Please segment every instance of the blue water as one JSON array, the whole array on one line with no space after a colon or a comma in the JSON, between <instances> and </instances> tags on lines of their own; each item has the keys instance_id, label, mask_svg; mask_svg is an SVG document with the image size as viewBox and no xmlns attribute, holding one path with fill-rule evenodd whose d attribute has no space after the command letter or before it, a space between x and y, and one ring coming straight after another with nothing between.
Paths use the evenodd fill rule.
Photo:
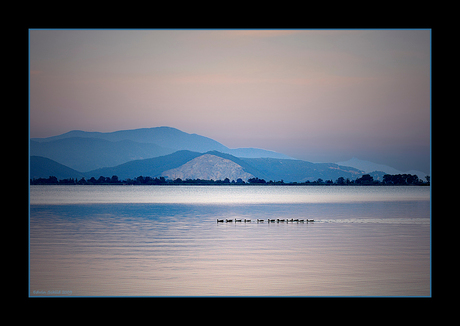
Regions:
<instances>
[{"instance_id":1,"label":"blue water","mask_svg":"<svg viewBox=\"0 0 460 326\"><path fill-rule=\"evenodd\" d=\"M428 187L326 187L188 186L30 186L30 296L81 296L430 296L430 192ZM315 219L313 223L266 223L268 218ZM216 223L216 219L251 219L250 223ZM257 223L256 219L264 219L265 223Z\"/></svg>"}]
</instances>

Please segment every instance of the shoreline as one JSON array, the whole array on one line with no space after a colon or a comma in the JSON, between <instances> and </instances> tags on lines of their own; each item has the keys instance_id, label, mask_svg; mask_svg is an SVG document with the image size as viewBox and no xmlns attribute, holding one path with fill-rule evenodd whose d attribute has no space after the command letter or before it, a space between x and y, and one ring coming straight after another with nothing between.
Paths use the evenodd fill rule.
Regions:
<instances>
[{"instance_id":1,"label":"shoreline","mask_svg":"<svg viewBox=\"0 0 460 326\"><path fill-rule=\"evenodd\" d=\"M184 182L180 183L168 182L169 183L157 184L145 184L123 183L101 183L93 184L89 183L85 184L51 183L29 183L29 186L40 185L51 186L55 185L62 186L244 186L268 187L273 186L331 186L354 187L372 186L395 187L408 187L406 186L415 187L428 187L431 185L429 183L417 184L353 184L342 184L312 183L288 183L278 184L274 183L258 184L244 183L246 184L218 183L190 183Z\"/></svg>"}]
</instances>

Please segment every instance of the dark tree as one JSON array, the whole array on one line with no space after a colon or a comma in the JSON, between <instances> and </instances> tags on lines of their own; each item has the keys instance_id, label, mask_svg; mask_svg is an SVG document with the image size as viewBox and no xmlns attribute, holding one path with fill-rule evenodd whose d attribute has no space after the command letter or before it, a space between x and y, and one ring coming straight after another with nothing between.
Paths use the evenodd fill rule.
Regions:
<instances>
[{"instance_id":1,"label":"dark tree","mask_svg":"<svg viewBox=\"0 0 460 326\"><path fill-rule=\"evenodd\" d=\"M383 183L386 184L393 184L393 176L388 174L387 174L383 176Z\"/></svg>"},{"instance_id":2,"label":"dark tree","mask_svg":"<svg viewBox=\"0 0 460 326\"><path fill-rule=\"evenodd\" d=\"M372 184L373 182L373 177L368 174L364 174L361 178L357 178L356 181L357 184Z\"/></svg>"},{"instance_id":3,"label":"dark tree","mask_svg":"<svg viewBox=\"0 0 460 326\"><path fill-rule=\"evenodd\" d=\"M252 178L248 179L248 182L252 184L264 184L267 182L263 179L260 179L256 177L257 178Z\"/></svg>"},{"instance_id":4,"label":"dark tree","mask_svg":"<svg viewBox=\"0 0 460 326\"><path fill-rule=\"evenodd\" d=\"M389 185L415 185L420 184L420 181L417 175L405 174L401 174L391 175L387 174L383 176L383 183Z\"/></svg>"},{"instance_id":5,"label":"dark tree","mask_svg":"<svg viewBox=\"0 0 460 326\"><path fill-rule=\"evenodd\" d=\"M345 184L345 180L344 177L339 177L336 182L337 184L341 185Z\"/></svg>"}]
</instances>

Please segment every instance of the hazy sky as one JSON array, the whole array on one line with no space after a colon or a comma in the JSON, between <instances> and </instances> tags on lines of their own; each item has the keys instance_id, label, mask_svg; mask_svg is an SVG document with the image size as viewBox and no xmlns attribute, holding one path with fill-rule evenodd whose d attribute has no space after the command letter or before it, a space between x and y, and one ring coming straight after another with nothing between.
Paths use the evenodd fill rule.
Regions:
<instances>
[{"instance_id":1,"label":"hazy sky","mask_svg":"<svg viewBox=\"0 0 460 326\"><path fill-rule=\"evenodd\" d=\"M417 169L428 173L430 161L430 132L431 30L30 30L30 137L47 137L73 130L97 131L101 132L159 126L171 126L189 133L195 133L212 138L231 148L256 147L278 151L296 158L316 162L334 162L347 160L353 157L389 165L401 170Z\"/></svg>"}]
</instances>

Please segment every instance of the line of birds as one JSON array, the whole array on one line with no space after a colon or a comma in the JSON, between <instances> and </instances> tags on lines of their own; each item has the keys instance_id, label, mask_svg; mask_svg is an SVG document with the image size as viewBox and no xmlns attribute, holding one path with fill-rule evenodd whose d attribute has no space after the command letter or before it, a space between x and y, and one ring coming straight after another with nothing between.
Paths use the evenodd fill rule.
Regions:
<instances>
[{"instance_id":1,"label":"line of birds","mask_svg":"<svg viewBox=\"0 0 460 326\"><path fill-rule=\"evenodd\" d=\"M314 220L312 219L295 219L291 218L293 219L267 219L267 222L269 223L273 223L288 222L286 223L293 222L301 223L308 222L314 222ZM235 223L238 222L245 222L243 223L251 222L251 219L234 219ZM257 223L262 223L266 220L262 219L257 219ZM217 219L217 223L223 223L224 221L224 219ZM226 223L231 222L233 222L233 219L225 219L225 221Z\"/></svg>"}]
</instances>

